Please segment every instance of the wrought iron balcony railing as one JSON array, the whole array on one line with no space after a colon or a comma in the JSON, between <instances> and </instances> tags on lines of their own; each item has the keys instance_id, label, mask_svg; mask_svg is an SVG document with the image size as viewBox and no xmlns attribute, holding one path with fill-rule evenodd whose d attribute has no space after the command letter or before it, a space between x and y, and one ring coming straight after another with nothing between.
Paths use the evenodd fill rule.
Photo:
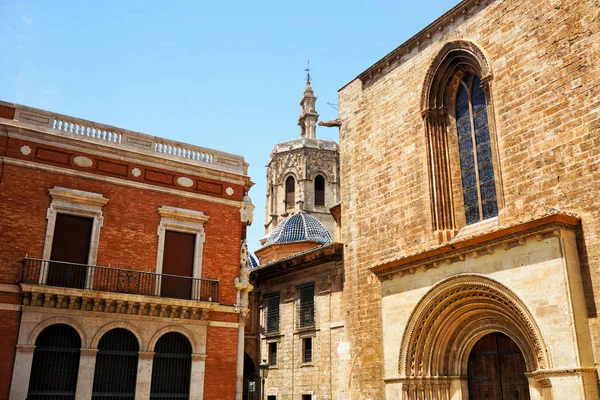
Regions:
<instances>
[{"instance_id":1,"label":"wrought iron balcony railing","mask_svg":"<svg viewBox=\"0 0 600 400\"><path fill-rule=\"evenodd\" d=\"M25 283L49 286L92 290L150 296L213 302L219 302L219 280L195 278L130 270L57 261L31 258L24 258L21 283Z\"/></svg>"}]
</instances>

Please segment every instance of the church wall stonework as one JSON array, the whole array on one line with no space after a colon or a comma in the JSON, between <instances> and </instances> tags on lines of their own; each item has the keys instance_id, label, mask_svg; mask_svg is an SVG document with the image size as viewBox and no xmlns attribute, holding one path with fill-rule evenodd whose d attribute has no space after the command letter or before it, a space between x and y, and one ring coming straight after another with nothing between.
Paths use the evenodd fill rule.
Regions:
<instances>
[{"instance_id":1,"label":"church wall stonework","mask_svg":"<svg viewBox=\"0 0 600 400\"><path fill-rule=\"evenodd\" d=\"M598 137L600 88L600 36L599 1L464 1L456 7L458 17L444 17L442 28L424 32L410 49L401 53L398 60L373 71L373 76L354 80L339 91L340 155L344 256L346 275L344 294L351 353L355 359L349 379L353 399L380 399L385 397L384 379L389 371L396 370L403 322L421 297L438 279L468 271L496 277L523 297L540 325L556 363L569 363L575 352L557 333L549 334L553 323L564 326L565 320L559 318L561 303L557 298L542 298L538 290L560 285L557 258L532 260L553 253L556 247L550 242L540 254L538 243L519 250L528 261L522 266L509 268L500 253L441 268L435 275L417 273L400 284L393 280L382 285L368 268L438 245L439 239L432 230L431 195L428 184L427 143L420 103L423 84L431 64L444 45L457 40L471 42L483 52L491 70L490 89L498 152L496 176L501 178L503 192L497 225L504 226L554 208L576 213L582 220L576 239L583 289L577 290L586 306L583 315L588 323L596 369L600 359L600 324L597 314L600 303L600 203L597 198L600 188L600 142ZM449 161L453 179L460 181L458 159ZM389 293L402 292L402 301ZM387 351L387 342L396 344ZM394 394L388 392L388 398L399 398Z\"/></svg>"}]
</instances>

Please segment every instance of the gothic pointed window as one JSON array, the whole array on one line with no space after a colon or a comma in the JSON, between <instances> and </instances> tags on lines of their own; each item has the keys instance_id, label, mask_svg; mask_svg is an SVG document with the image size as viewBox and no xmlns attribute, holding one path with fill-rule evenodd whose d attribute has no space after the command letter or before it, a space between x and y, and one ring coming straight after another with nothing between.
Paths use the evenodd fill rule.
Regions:
<instances>
[{"instance_id":1,"label":"gothic pointed window","mask_svg":"<svg viewBox=\"0 0 600 400\"><path fill-rule=\"evenodd\" d=\"M495 217L503 206L502 176L498 159L493 104L492 75L489 64L481 50L471 42L460 40L446 43L432 61L422 89L421 106L426 137L432 228L440 243L452 240L464 226Z\"/></svg>"},{"instance_id":2,"label":"gothic pointed window","mask_svg":"<svg viewBox=\"0 0 600 400\"><path fill-rule=\"evenodd\" d=\"M285 190L286 194L285 198L286 208L293 208L295 204L295 181L293 177L292 176L288 176L285 182Z\"/></svg>"},{"instance_id":3,"label":"gothic pointed window","mask_svg":"<svg viewBox=\"0 0 600 400\"><path fill-rule=\"evenodd\" d=\"M324 176L318 175L315 177L314 186L314 200L315 206L324 206L325 204L325 181L323 177Z\"/></svg>"},{"instance_id":4,"label":"gothic pointed window","mask_svg":"<svg viewBox=\"0 0 600 400\"><path fill-rule=\"evenodd\" d=\"M467 225L475 223L498 215L498 208L493 166L485 96L479 77L472 73L468 73L461 79L456 98L456 122L458 138L463 195L466 221Z\"/></svg>"}]
</instances>

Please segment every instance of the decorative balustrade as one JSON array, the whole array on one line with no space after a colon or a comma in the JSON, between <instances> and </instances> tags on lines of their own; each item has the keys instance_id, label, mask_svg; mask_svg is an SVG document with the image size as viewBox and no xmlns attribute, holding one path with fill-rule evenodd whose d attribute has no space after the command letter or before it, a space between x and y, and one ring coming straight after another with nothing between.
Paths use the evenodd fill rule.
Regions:
<instances>
[{"instance_id":1,"label":"decorative balustrade","mask_svg":"<svg viewBox=\"0 0 600 400\"><path fill-rule=\"evenodd\" d=\"M0 101L0 105L15 109L14 119L21 122L31 123L40 126L44 126L58 132L86 141L97 140L101 141L105 144L117 148L141 150L160 157L177 159L190 163L209 164L213 167L220 167L236 173L247 174L247 165L243 157L202 147L162 138L86 120L33 108Z\"/></svg>"},{"instance_id":2,"label":"decorative balustrade","mask_svg":"<svg viewBox=\"0 0 600 400\"><path fill-rule=\"evenodd\" d=\"M70 288L149 296L213 302L218 303L219 295L219 280L186 277L107 267L71 263L58 261L29 258L24 258L21 283Z\"/></svg>"},{"instance_id":3,"label":"decorative balustrade","mask_svg":"<svg viewBox=\"0 0 600 400\"><path fill-rule=\"evenodd\" d=\"M60 117L54 117L51 128L64 132L72 133L78 135L90 137L114 143L121 143L122 138L122 134L112 129L104 129L100 127L89 124L86 124L76 120L71 121Z\"/></svg>"}]
</instances>

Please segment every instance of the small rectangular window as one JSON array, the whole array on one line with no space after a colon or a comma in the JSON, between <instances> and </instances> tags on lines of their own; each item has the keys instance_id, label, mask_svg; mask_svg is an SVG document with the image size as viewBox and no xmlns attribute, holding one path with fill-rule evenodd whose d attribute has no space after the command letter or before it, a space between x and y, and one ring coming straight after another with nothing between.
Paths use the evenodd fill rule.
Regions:
<instances>
[{"instance_id":1,"label":"small rectangular window","mask_svg":"<svg viewBox=\"0 0 600 400\"><path fill-rule=\"evenodd\" d=\"M267 395L267 400L277 400L277 399L276 395Z\"/></svg>"},{"instance_id":2,"label":"small rectangular window","mask_svg":"<svg viewBox=\"0 0 600 400\"><path fill-rule=\"evenodd\" d=\"M302 357L303 363L312 363L312 337L307 337L302 339L302 343L303 351Z\"/></svg>"},{"instance_id":3,"label":"small rectangular window","mask_svg":"<svg viewBox=\"0 0 600 400\"><path fill-rule=\"evenodd\" d=\"M300 295L298 311L299 315L298 314L299 322L299 328L307 328L314 327L314 285L310 284L299 288Z\"/></svg>"},{"instance_id":4,"label":"small rectangular window","mask_svg":"<svg viewBox=\"0 0 600 400\"><path fill-rule=\"evenodd\" d=\"M279 332L279 308L280 298L279 293L265 296L265 332L268 334L275 334Z\"/></svg>"},{"instance_id":5,"label":"small rectangular window","mask_svg":"<svg viewBox=\"0 0 600 400\"><path fill-rule=\"evenodd\" d=\"M302 400L312 400L312 395L308 394L303 394L302 396Z\"/></svg>"},{"instance_id":6,"label":"small rectangular window","mask_svg":"<svg viewBox=\"0 0 600 400\"><path fill-rule=\"evenodd\" d=\"M269 350L269 365L272 366L276 366L277 364L277 342L273 342L268 344Z\"/></svg>"}]
</instances>

